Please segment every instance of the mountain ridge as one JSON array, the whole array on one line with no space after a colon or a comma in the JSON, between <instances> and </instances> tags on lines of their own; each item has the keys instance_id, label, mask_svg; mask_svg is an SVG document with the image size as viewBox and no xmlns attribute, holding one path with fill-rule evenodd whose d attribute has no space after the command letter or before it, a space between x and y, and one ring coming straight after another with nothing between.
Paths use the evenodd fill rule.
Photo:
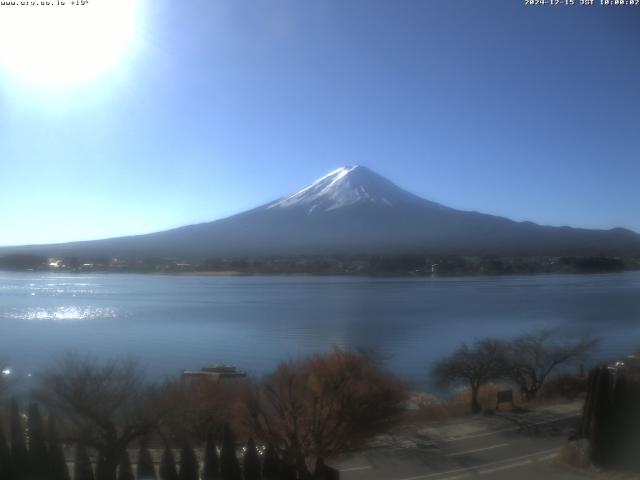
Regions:
<instances>
[{"instance_id":1,"label":"mountain ridge","mask_svg":"<svg viewBox=\"0 0 640 480\"><path fill-rule=\"evenodd\" d=\"M503 217L471 211L457 210L423 198L403 189L384 177L363 166L354 165L339 168L298 190L266 204L222 219L146 234L90 241L0 248L0 255L12 253L36 253L51 256L97 256L139 258L152 256L176 259L241 256L405 253L539 255L595 254L640 255L640 234L621 228L606 230L546 226L527 221L517 222Z\"/></svg>"}]
</instances>

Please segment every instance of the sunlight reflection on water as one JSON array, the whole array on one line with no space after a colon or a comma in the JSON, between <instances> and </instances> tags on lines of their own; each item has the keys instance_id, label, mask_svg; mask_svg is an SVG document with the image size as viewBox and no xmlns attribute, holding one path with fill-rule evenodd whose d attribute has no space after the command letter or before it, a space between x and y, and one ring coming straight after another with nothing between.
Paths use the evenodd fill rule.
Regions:
<instances>
[{"instance_id":1,"label":"sunlight reflection on water","mask_svg":"<svg viewBox=\"0 0 640 480\"><path fill-rule=\"evenodd\" d=\"M101 319L115 318L119 315L117 309L111 308L86 307L66 306L60 306L53 308L32 308L20 312L7 314L7 317L14 320L35 321L87 321Z\"/></svg>"},{"instance_id":2,"label":"sunlight reflection on water","mask_svg":"<svg viewBox=\"0 0 640 480\"><path fill-rule=\"evenodd\" d=\"M451 352L462 343L486 337L509 338L535 329L556 327L567 339L588 335L604 338L597 354L598 361L626 356L640 346L640 272L605 275L556 275L452 278L282 277L207 277L136 275L66 275L35 273L0 273L0 359L6 357L22 372L38 371L62 351L77 350L102 356L129 355L141 361L151 376L161 377L209 363L233 363L256 374L268 373L281 361L333 348L337 345L375 351L386 358L388 367L418 388L430 388L428 373L433 361Z\"/></svg>"}]
</instances>

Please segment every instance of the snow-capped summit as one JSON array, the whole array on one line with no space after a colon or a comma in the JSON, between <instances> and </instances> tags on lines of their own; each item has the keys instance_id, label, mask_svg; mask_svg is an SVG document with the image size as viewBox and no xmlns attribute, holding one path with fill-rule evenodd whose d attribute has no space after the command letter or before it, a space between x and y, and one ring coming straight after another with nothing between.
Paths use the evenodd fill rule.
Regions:
<instances>
[{"instance_id":1,"label":"snow-capped summit","mask_svg":"<svg viewBox=\"0 0 640 480\"><path fill-rule=\"evenodd\" d=\"M288 208L303 208L309 213L316 212L326 212L358 204L365 204L392 207L407 204L425 203L426 201L402 189L383 177L363 166L356 165L338 168L298 191L288 196L267 205L265 209Z\"/></svg>"},{"instance_id":2,"label":"snow-capped summit","mask_svg":"<svg viewBox=\"0 0 640 480\"><path fill-rule=\"evenodd\" d=\"M349 166L335 170L296 192L262 206L219 220L145 235L59 245L20 247L0 249L0 255L11 253L33 253L47 257L118 257L136 259L151 257L200 260L205 258L286 255L369 254L427 253L432 254L481 255L549 255L638 254L640 250L640 235L624 229L595 230L542 226L529 222L515 222L506 218L449 208L422 198L408 192L363 166Z\"/></svg>"}]
</instances>

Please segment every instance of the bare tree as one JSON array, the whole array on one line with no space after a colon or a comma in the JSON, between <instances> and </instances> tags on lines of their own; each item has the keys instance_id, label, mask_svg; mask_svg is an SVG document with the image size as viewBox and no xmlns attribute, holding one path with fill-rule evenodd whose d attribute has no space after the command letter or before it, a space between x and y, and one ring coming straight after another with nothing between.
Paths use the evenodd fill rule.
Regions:
<instances>
[{"instance_id":1,"label":"bare tree","mask_svg":"<svg viewBox=\"0 0 640 480\"><path fill-rule=\"evenodd\" d=\"M511 341L508 345L508 357L505 367L505 376L514 382L528 401L535 398L549 376L555 369L562 365L567 365L573 362L583 361L586 357L595 347L598 341L597 339L582 339L574 341L561 341L556 330L543 330L542 331L526 334Z\"/></svg>"},{"instance_id":2,"label":"bare tree","mask_svg":"<svg viewBox=\"0 0 640 480\"><path fill-rule=\"evenodd\" d=\"M91 357L74 354L66 354L60 358L52 368L41 375L41 381L37 396L68 423L71 429L70 439L93 448L98 452L101 471L96 473L101 476L100 480L115 480L118 463L129 443L149 432L154 424L154 419L147 408L149 391L143 380L142 373L134 362L122 360L114 360L101 362Z\"/></svg>"},{"instance_id":3,"label":"bare tree","mask_svg":"<svg viewBox=\"0 0 640 480\"><path fill-rule=\"evenodd\" d=\"M471 346L463 344L450 356L435 363L432 369L432 375L440 386L447 387L455 383L464 383L469 387L471 394L471 412L476 413L482 411L477 397L481 386L500 377L503 373L506 360L506 348L503 341L492 339L479 340Z\"/></svg>"},{"instance_id":4,"label":"bare tree","mask_svg":"<svg viewBox=\"0 0 640 480\"><path fill-rule=\"evenodd\" d=\"M406 389L396 378L383 370L369 357L360 353L336 349L333 353L313 356L301 361L293 361L281 364L274 373L255 386L247 396L243 406L246 424L254 436L281 450L286 461L294 465L300 478L309 478L309 466L317 458L341 452L356 446L371 435L390 425L400 411L406 399Z\"/></svg>"}]
</instances>

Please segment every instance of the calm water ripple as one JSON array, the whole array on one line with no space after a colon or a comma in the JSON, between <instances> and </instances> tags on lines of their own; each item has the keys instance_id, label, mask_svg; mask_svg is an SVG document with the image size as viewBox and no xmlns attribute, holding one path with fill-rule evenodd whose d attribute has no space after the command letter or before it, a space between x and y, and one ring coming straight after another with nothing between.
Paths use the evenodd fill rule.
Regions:
<instances>
[{"instance_id":1,"label":"calm water ripple","mask_svg":"<svg viewBox=\"0 0 640 480\"><path fill-rule=\"evenodd\" d=\"M280 361L338 345L375 349L388 357L389 367L419 386L427 387L427 371L433 360L452 351L459 343L489 336L510 337L533 329L555 327L568 337L595 335L603 337L598 358L619 358L640 347L640 272L602 275L553 275L463 278L249 277L207 277L132 275L85 275L0 272L0 360L22 374L46 367L55 355L66 350L88 351L101 356L126 355L140 359L151 375L161 376L213 362L230 362L258 374L271 370Z\"/></svg>"}]
</instances>

